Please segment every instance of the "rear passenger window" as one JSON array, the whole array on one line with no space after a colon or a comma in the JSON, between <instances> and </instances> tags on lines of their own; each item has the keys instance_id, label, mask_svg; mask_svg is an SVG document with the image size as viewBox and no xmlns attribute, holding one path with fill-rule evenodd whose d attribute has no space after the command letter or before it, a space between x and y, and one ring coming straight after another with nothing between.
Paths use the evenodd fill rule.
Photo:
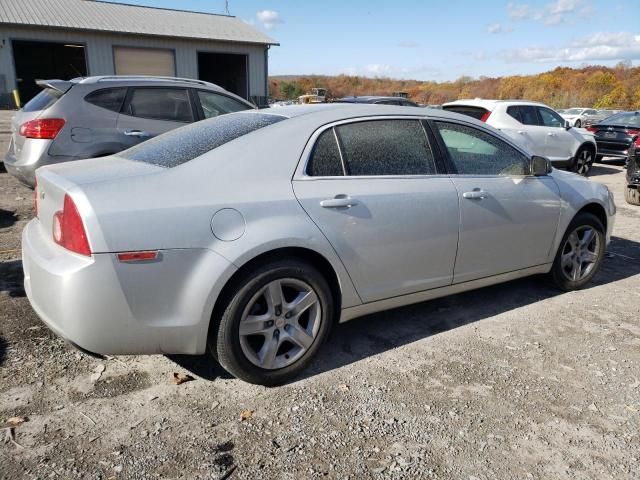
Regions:
<instances>
[{"instance_id":1,"label":"rear passenger window","mask_svg":"<svg viewBox=\"0 0 640 480\"><path fill-rule=\"evenodd\" d=\"M511 106L507 108L507 114L514 118L524 125L539 125L539 123L535 108L536 107L524 105L520 105L518 106Z\"/></svg>"},{"instance_id":2,"label":"rear passenger window","mask_svg":"<svg viewBox=\"0 0 640 480\"><path fill-rule=\"evenodd\" d=\"M102 108L116 112L120 112L126 93L126 88L111 88L107 89L96 90L85 97L85 101Z\"/></svg>"},{"instance_id":3,"label":"rear passenger window","mask_svg":"<svg viewBox=\"0 0 640 480\"><path fill-rule=\"evenodd\" d=\"M469 175L516 176L526 175L528 159L521 153L503 141L485 132L468 126L442 122L435 122L458 174Z\"/></svg>"},{"instance_id":4,"label":"rear passenger window","mask_svg":"<svg viewBox=\"0 0 640 480\"><path fill-rule=\"evenodd\" d=\"M312 153L307 166L307 175L314 176L341 176L344 174L339 150L335 137L334 130L331 128L326 130L319 136Z\"/></svg>"},{"instance_id":5,"label":"rear passenger window","mask_svg":"<svg viewBox=\"0 0 640 480\"><path fill-rule=\"evenodd\" d=\"M342 125L335 128L338 137L347 175L358 176L387 175L426 175L435 173L434 159L421 123L417 120L374 120Z\"/></svg>"},{"instance_id":6,"label":"rear passenger window","mask_svg":"<svg viewBox=\"0 0 640 480\"><path fill-rule=\"evenodd\" d=\"M193 122L193 115L189 98L188 93L186 89L165 88L135 88L126 108L126 113L133 116L152 119L180 122Z\"/></svg>"}]
</instances>

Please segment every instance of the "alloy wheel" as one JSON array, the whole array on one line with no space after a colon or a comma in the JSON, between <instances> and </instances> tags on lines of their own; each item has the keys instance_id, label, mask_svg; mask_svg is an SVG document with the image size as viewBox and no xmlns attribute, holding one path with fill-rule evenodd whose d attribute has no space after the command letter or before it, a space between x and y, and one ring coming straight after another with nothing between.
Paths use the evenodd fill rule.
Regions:
<instances>
[{"instance_id":1,"label":"alloy wheel","mask_svg":"<svg viewBox=\"0 0 640 480\"><path fill-rule=\"evenodd\" d=\"M592 271L597 263L600 253L601 233L594 228L586 225L577 228L569 235L562 250L561 259L561 268L562 272L567 279L574 282L580 281L588 276Z\"/></svg>"},{"instance_id":2,"label":"alloy wheel","mask_svg":"<svg viewBox=\"0 0 640 480\"><path fill-rule=\"evenodd\" d=\"M261 368L270 370L283 368L299 360L316 340L322 319L321 305L318 296L311 286L301 280L292 278L285 278L271 281L252 297L244 309L239 326L240 345L245 356L250 362Z\"/></svg>"},{"instance_id":3,"label":"alloy wheel","mask_svg":"<svg viewBox=\"0 0 640 480\"><path fill-rule=\"evenodd\" d=\"M591 151L587 149L584 149L579 152L576 158L575 163L574 172L582 175L586 175L591 168L593 161L593 155Z\"/></svg>"}]
</instances>

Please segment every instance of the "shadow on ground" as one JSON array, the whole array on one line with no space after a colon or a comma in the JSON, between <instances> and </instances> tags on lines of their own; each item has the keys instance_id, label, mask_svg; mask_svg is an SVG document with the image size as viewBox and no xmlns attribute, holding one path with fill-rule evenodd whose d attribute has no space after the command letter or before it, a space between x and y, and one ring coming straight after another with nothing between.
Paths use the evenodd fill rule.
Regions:
<instances>
[{"instance_id":1,"label":"shadow on ground","mask_svg":"<svg viewBox=\"0 0 640 480\"><path fill-rule=\"evenodd\" d=\"M320 352L310 369L303 373L304 378L335 369L366 358L431 336L486 319L493 316L559 295L564 294L547 282L544 276L536 276L396 309L367 316L336 326L330 339ZM592 288L621 280L640 274L640 243L617 237L613 237L601 269L587 288Z\"/></svg>"},{"instance_id":2,"label":"shadow on ground","mask_svg":"<svg viewBox=\"0 0 640 480\"><path fill-rule=\"evenodd\" d=\"M0 174L5 173L7 173L7 171L5 167L4 162L0 162Z\"/></svg>"},{"instance_id":3,"label":"shadow on ground","mask_svg":"<svg viewBox=\"0 0 640 480\"><path fill-rule=\"evenodd\" d=\"M599 164L594 164L591 169L589 173L589 177L596 177L606 175L612 175L621 173L619 169L612 168L605 165Z\"/></svg>"},{"instance_id":4,"label":"shadow on ground","mask_svg":"<svg viewBox=\"0 0 640 480\"><path fill-rule=\"evenodd\" d=\"M0 228L7 228L15 224L18 218L14 211L10 211L0 208Z\"/></svg>"},{"instance_id":5,"label":"shadow on ground","mask_svg":"<svg viewBox=\"0 0 640 480\"><path fill-rule=\"evenodd\" d=\"M234 378L227 371L223 369L215 359L209 354L205 354L203 355L166 355L167 358L191 373L206 380L214 380L218 378L229 379Z\"/></svg>"},{"instance_id":6,"label":"shadow on ground","mask_svg":"<svg viewBox=\"0 0 640 480\"><path fill-rule=\"evenodd\" d=\"M12 297L25 297L24 284L24 275L21 260L11 260L9 261L0 261L0 293L5 293Z\"/></svg>"}]
</instances>

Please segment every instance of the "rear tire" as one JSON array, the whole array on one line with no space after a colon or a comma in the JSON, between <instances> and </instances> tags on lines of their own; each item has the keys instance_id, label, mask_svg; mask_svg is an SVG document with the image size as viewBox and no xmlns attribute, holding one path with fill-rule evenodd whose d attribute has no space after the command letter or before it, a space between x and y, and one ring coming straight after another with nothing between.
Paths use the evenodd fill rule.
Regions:
<instances>
[{"instance_id":1,"label":"rear tire","mask_svg":"<svg viewBox=\"0 0 640 480\"><path fill-rule=\"evenodd\" d=\"M268 386L276 386L291 380L306 368L329 335L334 319L334 301L327 281L315 267L305 261L294 259L284 259L270 262L260 266L249 272L237 281L225 298L220 317L212 319L208 340L209 349L222 367L238 378L250 383ZM295 309L296 304L302 313Z\"/></svg>"},{"instance_id":2,"label":"rear tire","mask_svg":"<svg viewBox=\"0 0 640 480\"><path fill-rule=\"evenodd\" d=\"M640 189L637 187L633 187L627 186L625 189L625 201L629 204L633 205L640 206Z\"/></svg>"},{"instance_id":3,"label":"rear tire","mask_svg":"<svg viewBox=\"0 0 640 480\"><path fill-rule=\"evenodd\" d=\"M569 225L563 237L557 252L549 277L558 288L565 291L579 290L589 283L601 265L604 257L606 236L604 227L598 218L589 213L583 212L576 215Z\"/></svg>"},{"instance_id":4,"label":"rear tire","mask_svg":"<svg viewBox=\"0 0 640 480\"><path fill-rule=\"evenodd\" d=\"M574 160L571 170L573 172L583 176L588 176L589 173L593 165L595 159L595 155L593 149L588 147L581 147L576 154Z\"/></svg>"}]
</instances>

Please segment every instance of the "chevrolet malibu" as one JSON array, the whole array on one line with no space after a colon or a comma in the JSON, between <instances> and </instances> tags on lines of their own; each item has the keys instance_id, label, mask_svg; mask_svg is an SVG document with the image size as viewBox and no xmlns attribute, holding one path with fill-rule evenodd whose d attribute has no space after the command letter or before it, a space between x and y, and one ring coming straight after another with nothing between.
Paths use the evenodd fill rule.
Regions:
<instances>
[{"instance_id":1,"label":"chevrolet malibu","mask_svg":"<svg viewBox=\"0 0 640 480\"><path fill-rule=\"evenodd\" d=\"M264 111L239 112L180 128L113 156L44 167L37 170L37 215L23 231L23 260L26 292L34 309L51 329L88 354L210 353L227 371L248 382L273 386L288 381L309 364L336 324L359 316L535 274L546 274L562 291L584 288L599 268L614 224L615 206L607 187L574 174L551 169L548 159L531 155L497 130L470 117L439 110L404 107L337 104L279 108L275 114Z\"/></svg>"}]
</instances>

